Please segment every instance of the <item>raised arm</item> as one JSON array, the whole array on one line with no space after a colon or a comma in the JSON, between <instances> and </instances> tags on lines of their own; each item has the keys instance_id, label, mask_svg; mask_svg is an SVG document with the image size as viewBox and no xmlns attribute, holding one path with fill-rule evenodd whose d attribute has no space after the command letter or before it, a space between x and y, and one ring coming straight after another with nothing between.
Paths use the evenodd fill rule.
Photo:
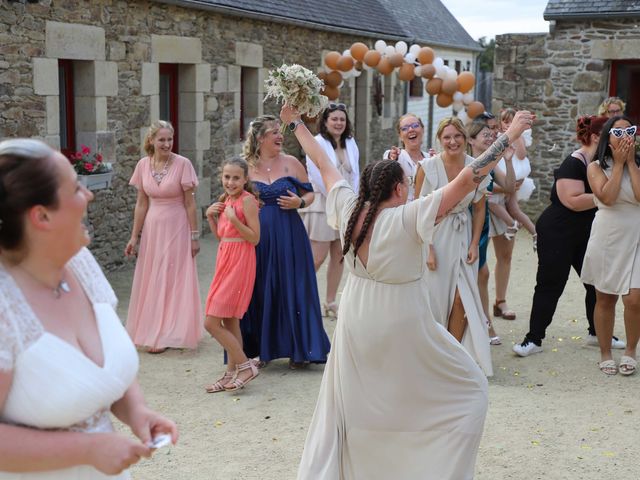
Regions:
<instances>
[{"instance_id":1,"label":"raised arm","mask_svg":"<svg viewBox=\"0 0 640 480\"><path fill-rule=\"evenodd\" d=\"M472 191L476 188L495 166L501 157L503 151L528 128L530 128L533 122L534 117L529 111L518 111L507 131L503 134L482 154L475 160L461 171L452 181L442 188L442 199L437 213L436 222L437 222L449 213L448 212L458 204L466 194Z\"/></svg>"},{"instance_id":2,"label":"raised arm","mask_svg":"<svg viewBox=\"0 0 640 480\"><path fill-rule=\"evenodd\" d=\"M343 179L341 174L331 161L324 150L302 122L295 130L294 133L298 141L307 155L317 167L321 174L325 189L329 192L334 184ZM300 114L293 108L285 104L281 110L280 116L282 121L286 124L300 120Z\"/></svg>"}]
</instances>

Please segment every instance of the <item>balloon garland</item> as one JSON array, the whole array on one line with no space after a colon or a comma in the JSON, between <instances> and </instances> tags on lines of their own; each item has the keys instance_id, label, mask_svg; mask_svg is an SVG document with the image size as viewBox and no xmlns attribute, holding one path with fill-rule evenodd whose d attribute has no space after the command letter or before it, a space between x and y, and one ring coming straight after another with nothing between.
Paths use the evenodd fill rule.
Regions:
<instances>
[{"instance_id":1,"label":"balloon garland","mask_svg":"<svg viewBox=\"0 0 640 480\"><path fill-rule=\"evenodd\" d=\"M459 73L445 64L442 58L436 56L432 48L414 44L409 47L403 40L389 46L384 40L376 40L373 50L361 42L356 42L341 54L336 51L329 51L324 58L325 71L318 73L319 78L323 80L325 87L321 92L331 100L336 100L339 96L343 80L360 76L363 70L375 69L381 74L387 76L397 70L400 81L411 81L418 76L426 79L425 88L427 94L434 96L438 106L445 108L451 106L460 115L472 119L484 112L485 108L481 102L475 101L471 92L475 84L475 77L473 73L466 71Z\"/></svg>"}]
</instances>

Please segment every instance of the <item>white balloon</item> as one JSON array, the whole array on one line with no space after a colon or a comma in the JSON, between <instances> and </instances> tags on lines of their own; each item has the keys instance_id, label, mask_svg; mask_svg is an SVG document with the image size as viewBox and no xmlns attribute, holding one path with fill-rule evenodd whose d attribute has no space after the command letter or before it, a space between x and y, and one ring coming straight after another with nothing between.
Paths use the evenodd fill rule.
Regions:
<instances>
[{"instance_id":1,"label":"white balloon","mask_svg":"<svg viewBox=\"0 0 640 480\"><path fill-rule=\"evenodd\" d=\"M383 40L377 40L374 45L375 50L381 53L384 53L386 46L387 46L385 41Z\"/></svg>"},{"instance_id":2,"label":"white balloon","mask_svg":"<svg viewBox=\"0 0 640 480\"><path fill-rule=\"evenodd\" d=\"M474 95L470 92L463 94L463 102L466 106L467 105L474 101Z\"/></svg>"},{"instance_id":3,"label":"white balloon","mask_svg":"<svg viewBox=\"0 0 640 480\"><path fill-rule=\"evenodd\" d=\"M413 64L416 60L416 56L413 54L409 52L404 56L405 62Z\"/></svg>"},{"instance_id":4,"label":"white balloon","mask_svg":"<svg viewBox=\"0 0 640 480\"><path fill-rule=\"evenodd\" d=\"M374 67L371 67L365 63L363 61L362 64L363 70L367 70L367 71L372 69Z\"/></svg>"},{"instance_id":5,"label":"white balloon","mask_svg":"<svg viewBox=\"0 0 640 480\"><path fill-rule=\"evenodd\" d=\"M462 122L466 124L468 122L469 118L466 112L466 111L462 110L464 111L459 111L457 116Z\"/></svg>"},{"instance_id":6,"label":"white balloon","mask_svg":"<svg viewBox=\"0 0 640 480\"><path fill-rule=\"evenodd\" d=\"M422 75L422 70L421 66L416 66L414 70L414 73L416 77L418 77Z\"/></svg>"},{"instance_id":7,"label":"white balloon","mask_svg":"<svg viewBox=\"0 0 640 480\"><path fill-rule=\"evenodd\" d=\"M343 88L344 84L345 84L344 79L338 86L337 88L339 89Z\"/></svg>"},{"instance_id":8,"label":"white balloon","mask_svg":"<svg viewBox=\"0 0 640 480\"><path fill-rule=\"evenodd\" d=\"M452 104L453 109L458 112L462 111L464 109L464 105L462 101L454 101Z\"/></svg>"},{"instance_id":9,"label":"white balloon","mask_svg":"<svg viewBox=\"0 0 640 480\"><path fill-rule=\"evenodd\" d=\"M456 91L453 95L452 97L454 102L462 102L463 100L463 96L462 92L458 91Z\"/></svg>"},{"instance_id":10,"label":"white balloon","mask_svg":"<svg viewBox=\"0 0 640 480\"><path fill-rule=\"evenodd\" d=\"M440 66L436 66L436 75L440 78L444 80L445 79L446 71L444 67L444 65Z\"/></svg>"},{"instance_id":11,"label":"white balloon","mask_svg":"<svg viewBox=\"0 0 640 480\"><path fill-rule=\"evenodd\" d=\"M454 69L449 68L446 73L446 79L455 80L456 80L458 75L456 70Z\"/></svg>"},{"instance_id":12,"label":"white balloon","mask_svg":"<svg viewBox=\"0 0 640 480\"><path fill-rule=\"evenodd\" d=\"M444 66L444 62L442 58L441 57L437 57L433 60L432 64L433 64L435 68L442 67Z\"/></svg>"},{"instance_id":13,"label":"white balloon","mask_svg":"<svg viewBox=\"0 0 640 480\"><path fill-rule=\"evenodd\" d=\"M392 45L387 45L384 50L384 54L388 56L390 56L396 53L395 47L391 46Z\"/></svg>"},{"instance_id":14,"label":"white balloon","mask_svg":"<svg viewBox=\"0 0 640 480\"><path fill-rule=\"evenodd\" d=\"M352 56L351 51L350 53L350 49L347 49L343 51L342 55L345 56Z\"/></svg>"},{"instance_id":15,"label":"white balloon","mask_svg":"<svg viewBox=\"0 0 640 480\"><path fill-rule=\"evenodd\" d=\"M416 44L414 44L409 48L409 52L413 54L416 58L421 48L420 45Z\"/></svg>"},{"instance_id":16,"label":"white balloon","mask_svg":"<svg viewBox=\"0 0 640 480\"><path fill-rule=\"evenodd\" d=\"M403 41L399 41L395 44L395 48L397 52L403 55L404 55L407 53L408 49L407 43Z\"/></svg>"},{"instance_id":17,"label":"white balloon","mask_svg":"<svg viewBox=\"0 0 640 480\"><path fill-rule=\"evenodd\" d=\"M356 69L354 72L353 76L356 78L360 76L362 73L362 71Z\"/></svg>"},{"instance_id":18,"label":"white balloon","mask_svg":"<svg viewBox=\"0 0 640 480\"><path fill-rule=\"evenodd\" d=\"M350 70L346 72L342 72L342 75L343 79L347 79L351 78L353 74L353 70Z\"/></svg>"}]
</instances>

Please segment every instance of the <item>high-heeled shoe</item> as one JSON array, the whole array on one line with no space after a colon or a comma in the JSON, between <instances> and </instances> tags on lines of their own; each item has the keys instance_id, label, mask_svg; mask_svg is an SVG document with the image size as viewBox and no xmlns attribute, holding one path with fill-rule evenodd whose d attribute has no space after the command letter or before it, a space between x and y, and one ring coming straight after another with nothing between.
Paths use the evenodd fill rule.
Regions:
<instances>
[{"instance_id":1,"label":"high-heeled shoe","mask_svg":"<svg viewBox=\"0 0 640 480\"><path fill-rule=\"evenodd\" d=\"M520 225L518 221L514 220L514 222L512 226L508 226L506 232L505 230L504 236L506 239L511 240L514 238L518 231L520 227Z\"/></svg>"},{"instance_id":2,"label":"high-heeled shoe","mask_svg":"<svg viewBox=\"0 0 640 480\"><path fill-rule=\"evenodd\" d=\"M247 360L246 362L237 365L235 373L231 381L227 384L224 387L226 391L236 391L244 388L247 384L258 376L260 372L252 360ZM244 380L241 380L238 376L239 372L251 369L251 376Z\"/></svg>"},{"instance_id":3,"label":"high-heeled shoe","mask_svg":"<svg viewBox=\"0 0 640 480\"><path fill-rule=\"evenodd\" d=\"M337 302L333 301L333 302L324 303L323 306L324 311L324 315L323 316L331 318L337 318L338 310L338 306Z\"/></svg>"}]
</instances>

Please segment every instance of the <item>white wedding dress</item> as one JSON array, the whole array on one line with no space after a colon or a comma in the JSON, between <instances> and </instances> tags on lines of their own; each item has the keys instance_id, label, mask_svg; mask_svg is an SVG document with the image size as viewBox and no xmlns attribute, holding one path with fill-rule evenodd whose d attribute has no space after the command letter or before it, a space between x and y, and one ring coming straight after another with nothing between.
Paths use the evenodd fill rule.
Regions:
<instances>
[{"instance_id":1,"label":"white wedding dress","mask_svg":"<svg viewBox=\"0 0 640 480\"><path fill-rule=\"evenodd\" d=\"M472 480L488 402L488 385L484 374L463 346L436 321L430 307L424 275L426 268L426 246L431 240L442 191L438 191L397 208L386 208L380 212L372 228L367 267L349 251L343 260L348 273L330 353L324 372L316 407L306 441L298 473L298 480ZM343 179L333 187L327 198L327 213L331 226L339 229L342 238L358 197Z\"/></svg>"},{"instance_id":2,"label":"white wedding dress","mask_svg":"<svg viewBox=\"0 0 640 480\"><path fill-rule=\"evenodd\" d=\"M76 348L53 334L46 332L27 302L20 289L6 270L0 264L0 366L0 370L13 371L13 379L7 399L0 413L0 422L42 429L90 432L113 432L109 410L112 404L123 396L136 377L138 366L137 352L115 311L117 299L96 261L87 249L83 249L68 264L92 303L103 350L104 363L101 368ZM127 472L114 476L105 475L90 466L77 466L71 468L46 472L16 473L0 472L0 480L73 480L126 479L130 478Z\"/></svg>"}]
</instances>

